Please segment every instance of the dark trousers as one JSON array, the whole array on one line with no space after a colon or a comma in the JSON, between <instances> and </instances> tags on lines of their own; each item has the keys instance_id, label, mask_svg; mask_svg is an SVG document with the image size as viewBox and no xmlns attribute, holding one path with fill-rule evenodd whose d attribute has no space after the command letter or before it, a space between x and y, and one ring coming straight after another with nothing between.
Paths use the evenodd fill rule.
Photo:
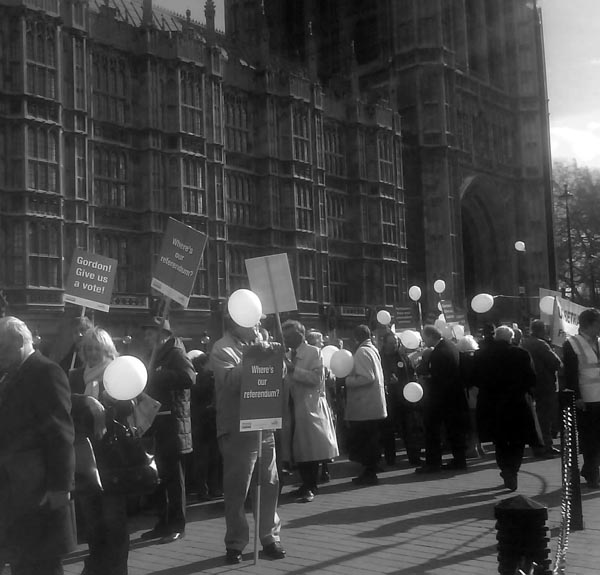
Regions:
<instances>
[{"instance_id":1,"label":"dark trousers","mask_svg":"<svg viewBox=\"0 0 600 575\"><path fill-rule=\"evenodd\" d=\"M583 457L583 465L581 473L588 482L598 482L600 479L599 467L600 461L600 402L585 403L585 410L577 410L578 425L580 438L581 450Z\"/></svg>"},{"instance_id":2,"label":"dark trousers","mask_svg":"<svg viewBox=\"0 0 600 575\"><path fill-rule=\"evenodd\" d=\"M86 570L91 575L128 575L127 565L129 546L129 535L127 523L127 496L120 495L94 494L80 497L80 508L84 517L86 528L86 534L89 547L89 557L85 560Z\"/></svg>"},{"instance_id":3,"label":"dark trousers","mask_svg":"<svg viewBox=\"0 0 600 575\"><path fill-rule=\"evenodd\" d=\"M425 434L426 465L436 467L441 466L442 458L441 435L442 426L445 426L447 437L450 444L453 457L455 462L463 465L466 461L466 435L467 427L466 423L467 413L457 409L453 409L444 404L435 403L437 404L426 407L424 416Z\"/></svg>"},{"instance_id":4,"label":"dark trousers","mask_svg":"<svg viewBox=\"0 0 600 575\"><path fill-rule=\"evenodd\" d=\"M319 461L313 461L309 462L299 462L297 465L298 470L302 483L301 489L304 491L312 491L314 495L318 489L317 485L318 481L318 477Z\"/></svg>"},{"instance_id":5,"label":"dark trousers","mask_svg":"<svg viewBox=\"0 0 600 575\"><path fill-rule=\"evenodd\" d=\"M547 390L536 390L536 411L542 434L542 437L545 449L550 449L553 444L553 431L556 426L556 422L558 411L558 399L557 392L553 389Z\"/></svg>"},{"instance_id":6,"label":"dark trousers","mask_svg":"<svg viewBox=\"0 0 600 575\"><path fill-rule=\"evenodd\" d=\"M11 571L12 575L63 575L64 573L61 557L51 557L38 560L33 560L29 561L24 558L17 562L11 563Z\"/></svg>"},{"instance_id":7,"label":"dark trousers","mask_svg":"<svg viewBox=\"0 0 600 575\"><path fill-rule=\"evenodd\" d=\"M183 456L178 453L161 449L157 446L156 455L156 462L161 482L155 494L158 518L157 528L167 533L171 533L184 531L186 522L185 515L186 502L185 493L185 482Z\"/></svg>"},{"instance_id":8,"label":"dark trousers","mask_svg":"<svg viewBox=\"0 0 600 575\"><path fill-rule=\"evenodd\" d=\"M368 420L364 421L350 421L348 431L348 442L349 460L361 463L364 467L364 472L370 474L375 474L380 457L380 430L382 420Z\"/></svg>"},{"instance_id":9,"label":"dark trousers","mask_svg":"<svg viewBox=\"0 0 600 575\"><path fill-rule=\"evenodd\" d=\"M523 456L525 443L521 442L506 441L500 440L495 442L495 452L497 464L501 472L505 475L516 475L520 468Z\"/></svg>"}]
</instances>

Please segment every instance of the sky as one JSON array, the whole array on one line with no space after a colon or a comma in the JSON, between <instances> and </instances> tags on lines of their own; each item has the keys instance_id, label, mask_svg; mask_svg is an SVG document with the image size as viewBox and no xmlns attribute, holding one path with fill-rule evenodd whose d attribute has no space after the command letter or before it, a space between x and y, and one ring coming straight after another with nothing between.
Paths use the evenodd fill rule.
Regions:
<instances>
[{"instance_id":1,"label":"sky","mask_svg":"<svg viewBox=\"0 0 600 575\"><path fill-rule=\"evenodd\" d=\"M552 151L553 160L575 160L580 167L600 168L600 0L538 0L543 18ZM159 0L158 3L183 14L189 7L195 20L204 21L204 0ZM224 0L214 0L217 6L216 27L224 30Z\"/></svg>"}]
</instances>

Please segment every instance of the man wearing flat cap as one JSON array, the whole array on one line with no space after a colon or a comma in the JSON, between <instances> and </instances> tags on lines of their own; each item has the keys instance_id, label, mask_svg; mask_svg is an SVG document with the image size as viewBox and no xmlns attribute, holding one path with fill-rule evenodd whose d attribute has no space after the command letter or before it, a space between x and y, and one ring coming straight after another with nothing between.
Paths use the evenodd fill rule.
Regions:
<instances>
[{"instance_id":1,"label":"man wearing flat cap","mask_svg":"<svg viewBox=\"0 0 600 575\"><path fill-rule=\"evenodd\" d=\"M181 340L174 335L167 319L158 319L143 326L145 342L153 351L148 373L148 382L145 392L162 405L148 433L154 437L156 461L161 481L156 494L158 521L154 528L142 535L142 539L160 539L160 543L170 543L183 538L185 534L185 484L183 460L182 456L192 451L192 442L190 408L190 390L195 381L195 371Z\"/></svg>"}]
</instances>

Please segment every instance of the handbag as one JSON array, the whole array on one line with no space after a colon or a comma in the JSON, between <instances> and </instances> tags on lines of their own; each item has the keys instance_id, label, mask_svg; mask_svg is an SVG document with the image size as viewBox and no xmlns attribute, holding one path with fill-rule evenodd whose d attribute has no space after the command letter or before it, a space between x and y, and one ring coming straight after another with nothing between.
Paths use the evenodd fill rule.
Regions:
<instances>
[{"instance_id":1,"label":"handbag","mask_svg":"<svg viewBox=\"0 0 600 575\"><path fill-rule=\"evenodd\" d=\"M131 428L114 420L108 422L107 432L100 442L96 452L100 477L105 494L140 495L152 493L159 483L158 472L154 456L147 452L142 439L137 436Z\"/></svg>"},{"instance_id":2,"label":"handbag","mask_svg":"<svg viewBox=\"0 0 600 575\"><path fill-rule=\"evenodd\" d=\"M92 493L101 492L103 489L93 448L90 439L86 436L80 435L76 435L74 443L75 459L75 491L78 493Z\"/></svg>"}]
</instances>

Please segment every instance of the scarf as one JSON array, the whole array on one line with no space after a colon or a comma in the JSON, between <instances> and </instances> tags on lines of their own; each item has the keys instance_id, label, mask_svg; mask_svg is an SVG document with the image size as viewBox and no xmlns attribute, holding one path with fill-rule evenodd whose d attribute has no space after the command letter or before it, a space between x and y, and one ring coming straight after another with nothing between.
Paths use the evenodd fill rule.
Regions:
<instances>
[{"instance_id":1,"label":"scarf","mask_svg":"<svg viewBox=\"0 0 600 575\"><path fill-rule=\"evenodd\" d=\"M102 380L103 373L108 365L112 360L111 358L107 358L102 362L93 367L86 366L83 373L83 377L85 385L85 389L84 394L99 399L101 389L103 389Z\"/></svg>"}]
</instances>

